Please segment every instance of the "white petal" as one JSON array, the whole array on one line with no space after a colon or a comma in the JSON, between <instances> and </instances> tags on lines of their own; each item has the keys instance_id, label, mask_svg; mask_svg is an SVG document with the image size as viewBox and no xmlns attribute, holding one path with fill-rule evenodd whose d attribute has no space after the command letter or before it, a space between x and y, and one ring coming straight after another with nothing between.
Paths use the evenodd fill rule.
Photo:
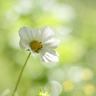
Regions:
<instances>
[{"instance_id":1,"label":"white petal","mask_svg":"<svg viewBox=\"0 0 96 96\"><path fill-rule=\"evenodd\" d=\"M57 46L58 46L60 41L57 39L54 38L50 39L48 41L44 42L44 47L45 47L54 48L52 49L57 48Z\"/></svg>"},{"instance_id":2,"label":"white petal","mask_svg":"<svg viewBox=\"0 0 96 96\"><path fill-rule=\"evenodd\" d=\"M36 30L36 34L35 38L36 40L40 40L40 42L42 37L41 36L41 33L42 35L41 30Z\"/></svg>"},{"instance_id":3,"label":"white petal","mask_svg":"<svg viewBox=\"0 0 96 96\"><path fill-rule=\"evenodd\" d=\"M42 60L46 62L46 63L50 63L51 62L55 63L59 61L57 54L54 50L50 50L50 51L43 53L41 53L41 56Z\"/></svg>"},{"instance_id":4,"label":"white petal","mask_svg":"<svg viewBox=\"0 0 96 96\"><path fill-rule=\"evenodd\" d=\"M31 34L30 34L32 38L33 36L33 39L35 39L37 34L38 30L34 29L31 29Z\"/></svg>"},{"instance_id":5,"label":"white petal","mask_svg":"<svg viewBox=\"0 0 96 96\"><path fill-rule=\"evenodd\" d=\"M44 27L41 31L42 31L42 40L45 41L53 37L54 36L54 32L52 31L53 30L48 27Z\"/></svg>"},{"instance_id":6,"label":"white petal","mask_svg":"<svg viewBox=\"0 0 96 96\"><path fill-rule=\"evenodd\" d=\"M27 41L21 40L20 40L19 44L22 49L27 49L25 50L31 49L29 47L29 43L25 42Z\"/></svg>"},{"instance_id":7,"label":"white petal","mask_svg":"<svg viewBox=\"0 0 96 96\"><path fill-rule=\"evenodd\" d=\"M41 57L44 62L49 63L50 61L44 56Z\"/></svg>"},{"instance_id":8,"label":"white petal","mask_svg":"<svg viewBox=\"0 0 96 96\"><path fill-rule=\"evenodd\" d=\"M19 31L20 39L27 41L25 42L30 42L32 39L32 34L31 29L30 29L26 27L22 27Z\"/></svg>"}]
</instances>

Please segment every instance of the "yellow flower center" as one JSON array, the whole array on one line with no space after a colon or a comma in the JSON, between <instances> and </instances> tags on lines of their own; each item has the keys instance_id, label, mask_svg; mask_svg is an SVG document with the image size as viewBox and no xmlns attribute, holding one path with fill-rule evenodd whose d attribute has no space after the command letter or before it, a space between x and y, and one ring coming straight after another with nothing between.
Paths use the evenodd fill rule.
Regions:
<instances>
[{"instance_id":1,"label":"yellow flower center","mask_svg":"<svg viewBox=\"0 0 96 96\"><path fill-rule=\"evenodd\" d=\"M40 49L43 47L42 43L35 40L31 42L30 45L31 48L34 52L39 53Z\"/></svg>"}]
</instances>

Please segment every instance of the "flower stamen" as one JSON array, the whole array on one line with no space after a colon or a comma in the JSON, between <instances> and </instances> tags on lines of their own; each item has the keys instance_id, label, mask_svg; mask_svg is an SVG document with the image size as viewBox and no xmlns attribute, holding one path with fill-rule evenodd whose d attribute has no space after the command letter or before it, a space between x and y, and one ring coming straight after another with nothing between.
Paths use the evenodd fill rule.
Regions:
<instances>
[{"instance_id":1,"label":"flower stamen","mask_svg":"<svg viewBox=\"0 0 96 96\"><path fill-rule=\"evenodd\" d=\"M34 52L39 53L39 52L43 46L41 42L35 40L31 42L30 45L31 48Z\"/></svg>"}]
</instances>

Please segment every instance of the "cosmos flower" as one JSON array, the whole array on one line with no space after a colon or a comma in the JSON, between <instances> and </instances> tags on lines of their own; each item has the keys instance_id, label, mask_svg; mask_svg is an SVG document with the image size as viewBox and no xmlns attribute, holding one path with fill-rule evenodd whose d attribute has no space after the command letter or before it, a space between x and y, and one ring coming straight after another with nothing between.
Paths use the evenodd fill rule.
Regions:
<instances>
[{"instance_id":1,"label":"cosmos flower","mask_svg":"<svg viewBox=\"0 0 96 96\"><path fill-rule=\"evenodd\" d=\"M60 95L62 91L62 87L60 83L54 80L53 81L49 81L45 87L44 89L40 90L38 96L60 96Z\"/></svg>"},{"instance_id":2,"label":"cosmos flower","mask_svg":"<svg viewBox=\"0 0 96 96\"><path fill-rule=\"evenodd\" d=\"M58 57L57 52L53 49L57 48L59 42L60 41L56 39L55 36L54 32L48 27L44 27L40 29L32 29L27 27L23 27L19 30L20 42L20 47L31 52L33 54L35 53L40 55L41 59L47 63L51 62L55 62L54 63L58 61Z\"/></svg>"}]
</instances>

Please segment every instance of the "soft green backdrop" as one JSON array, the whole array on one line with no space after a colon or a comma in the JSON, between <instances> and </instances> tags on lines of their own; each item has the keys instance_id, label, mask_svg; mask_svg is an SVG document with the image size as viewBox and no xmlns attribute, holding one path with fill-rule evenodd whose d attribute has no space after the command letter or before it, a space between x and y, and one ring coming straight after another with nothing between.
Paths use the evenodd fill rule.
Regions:
<instances>
[{"instance_id":1,"label":"soft green backdrop","mask_svg":"<svg viewBox=\"0 0 96 96\"><path fill-rule=\"evenodd\" d=\"M60 45L58 46L57 51L59 54L59 60L58 64L46 64L40 61L41 60L37 57L31 57L25 70L19 87L18 92L20 96L38 96L39 91L42 89L42 90L46 87L46 91L49 90L46 86L47 86L49 82L55 80L59 82L57 83L60 83L62 87L62 91L60 95L61 96L96 96L96 0L5 0L0 0L0 96L2 96L1 94L7 89L11 91L11 93L13 89L19 73L22 66L28 54L29 53L19 48L19 38L20 40L18 33L19 28L23 26L27 26L35 28L39 28L47 25L48 26L52 27L54 31L55 31L57 36L61 41Z\"/></svg>"}]
</instances>

